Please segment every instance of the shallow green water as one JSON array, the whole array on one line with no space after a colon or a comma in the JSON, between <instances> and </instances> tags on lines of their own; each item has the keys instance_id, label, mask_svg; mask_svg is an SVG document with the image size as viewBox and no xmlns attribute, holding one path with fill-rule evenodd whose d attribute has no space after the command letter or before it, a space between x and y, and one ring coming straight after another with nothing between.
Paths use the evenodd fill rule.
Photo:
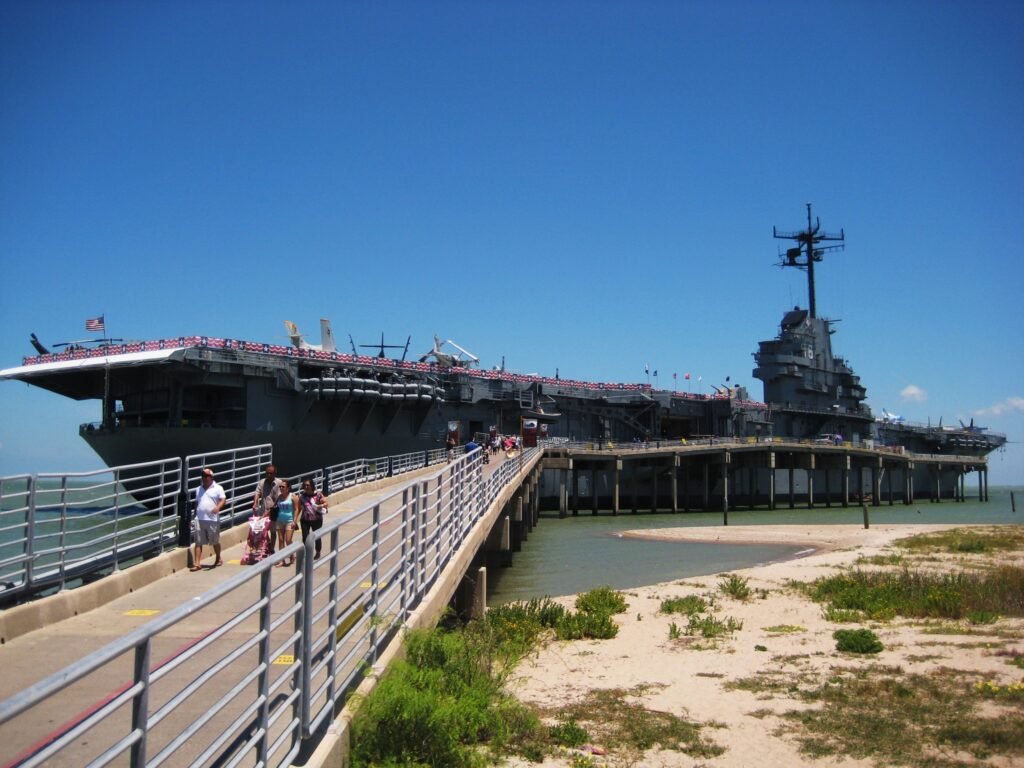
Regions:
<instances>
[{"instance_id":1,"label":"shallow green water","mask_svg":"<svg viewBox=\"0 0 1024 768\"><path fill-rule=\"evenodd\" d=\"M795 540L791 546L771 546L652 541L622 538L619 534L624 530L676 527L721 526L722 513L703 513L638 515L629 514L569 517L543 517L519 552L514 554L512 567L488 570L488 603L493 605L513 600L572 594L603 585L627 588L742 568L792 557L808 549ZM1011 512L1010 488L991 488L989 502L965 501L869 507L871 524L985 523L1024 524L1024 490L1015 489L1018 512ZM861 507L730 511L729 525L828 524L863 524Z\"/></svg>"}]
</instances>

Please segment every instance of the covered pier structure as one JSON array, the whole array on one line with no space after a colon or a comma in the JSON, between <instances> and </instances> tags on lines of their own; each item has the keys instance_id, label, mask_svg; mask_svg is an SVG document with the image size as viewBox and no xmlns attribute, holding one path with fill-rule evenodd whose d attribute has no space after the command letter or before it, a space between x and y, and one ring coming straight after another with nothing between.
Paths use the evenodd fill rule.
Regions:
<instances>
[{"instance_id":1,"label":"covered pier structure","mask_svg":"<svg viewBox=\"0 0 1024 768\"><path fill-rule=\"evenodd\" d=\"M763 508L868 505L967 500L966 475L977 472L977 500L988 501L988 470L986 457L915 454L863 445L762 440L733 442L710 438L690 442L605 445L571 442L545 449L540 503L543 510L557 510L561 516L589 513L722 511Z\"/></svg>"}]
</instances>

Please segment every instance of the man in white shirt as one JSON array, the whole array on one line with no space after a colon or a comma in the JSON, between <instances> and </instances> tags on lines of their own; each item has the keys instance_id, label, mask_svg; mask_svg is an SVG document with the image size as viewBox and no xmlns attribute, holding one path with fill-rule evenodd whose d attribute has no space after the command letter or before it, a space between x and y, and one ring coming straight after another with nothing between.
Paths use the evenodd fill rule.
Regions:
<instances>
[{"instance_id":1,"label":"man in white shirt","mask_svg":"<svg viewBox=\"0 0 1024 768\"><path fill-rule=\"evenodd\" d=\"M220 537L219 514L225 505L227 498L222 487L215 482L212 470L208 467L202 470L202 481L195 494L195 526L193 531L195 546L193 564L190 568L191 571L200 571L204 544L211 544L215 554L214 567L222 566Z\"/></svg>"}]
</instances>

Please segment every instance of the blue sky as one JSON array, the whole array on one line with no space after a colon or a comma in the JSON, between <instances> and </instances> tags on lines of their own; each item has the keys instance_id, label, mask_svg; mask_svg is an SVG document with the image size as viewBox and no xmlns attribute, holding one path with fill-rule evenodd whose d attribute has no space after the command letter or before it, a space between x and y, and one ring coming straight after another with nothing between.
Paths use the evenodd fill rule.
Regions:
<instances>
[{"instance_id":1,"label":"blue sky","mask_svg":"<svg viewBox=\"0 0 1024 768\"><path fill-rule=\"evenodd\" d=\"M429 350L433 334L456 340L490 365L579 379L643 382L646 363L670 389L672 371L719 384L726 376L762 395L751 373L757 341L775 336L783 310L807 300L802 272L779 270L772 228L800 229L809 200L826 230L846 230L846 251L830 255L817 273L819 314L842 320L832 342L868 388L869 403L917 421L975 419L1017 441L990 460L993 484L1024 484L1024 337L1019 309L1024 285L1024 4L1017 2L589 2L305 2L44 2L0 3L0 264L8 281L0 305L0 368L19 364L33 330L46 343L82 338L84 318L104 314L111 336L145 340L193 333L282 342L284 318L316 337L319 317L330 317L338 339L406 341L416 355ZM16 382L0 382L0 472L91 469L100 463L77 435L77 423L98 419L98 403L74 403Z\"/></svg>"}]
</instances>

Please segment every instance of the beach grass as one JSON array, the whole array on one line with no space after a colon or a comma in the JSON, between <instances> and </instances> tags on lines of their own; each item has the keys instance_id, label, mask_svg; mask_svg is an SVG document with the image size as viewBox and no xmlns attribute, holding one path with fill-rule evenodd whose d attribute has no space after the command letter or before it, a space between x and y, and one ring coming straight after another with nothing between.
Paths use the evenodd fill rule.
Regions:
<instances>
[{"instance_id":1,"label":"beach grass","mask_svg":"<svg viewBox=\"0 0 1024 768\"><path fill-rule=\"evenodd\" d=\"M954 529L910 537L896 542L896 546L910 553L927 554L936 552L958 554L978 554L983 555L1003 552L1024 550L1024 527L1012 526L1000 526L991 528Z\"/></svg>"},{"instance_id":2,"label":"beach grass","mask_svg":"<svg viewBox=\"0 0 1024 768\"><path fill-rule=\"evenodd\" d=\"M872 620L889 620L898 615L909 618L973 619L973 623L983 623L993 616L1024 617L1024 568L1012 565L1000 565L978 573L962 571L939 573L905 567L897 571L870 571L858 569L817 580L810 586L809 593L814 600L827 603L834 609L858 611Z\"/></svg>"}]
</instances>

